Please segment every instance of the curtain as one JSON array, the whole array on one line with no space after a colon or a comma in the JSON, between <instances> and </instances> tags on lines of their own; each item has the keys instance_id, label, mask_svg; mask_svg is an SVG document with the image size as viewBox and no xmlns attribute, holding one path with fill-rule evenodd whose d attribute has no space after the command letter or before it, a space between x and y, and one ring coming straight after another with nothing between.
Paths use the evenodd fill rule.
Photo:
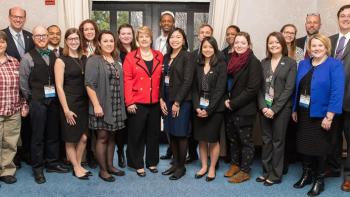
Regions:
<instances>
[{"instance_id":1,"label":"curtain","mask_svg":"<svg viewBox=\"0 0 350 197\"><path fill-rule=\"evenodd\" d=\"M225 38L226 28L230 25L236 25L238 20L239 0L211 0L210 4L209 19L209 24L212 25L212 26L214 30L213 35L216 39L220 50L225 46Z\"/></svg>"}]
</instances>

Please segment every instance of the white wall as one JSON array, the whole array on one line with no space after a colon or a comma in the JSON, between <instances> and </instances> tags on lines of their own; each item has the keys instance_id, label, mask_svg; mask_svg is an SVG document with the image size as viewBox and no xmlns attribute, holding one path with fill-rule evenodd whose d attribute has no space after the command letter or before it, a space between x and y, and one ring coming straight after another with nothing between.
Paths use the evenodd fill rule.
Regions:
<instances>
[{"instance_id":1,"label":"white wall","mask_svg":"<svg viewBox=\"0 0 350 197\"><path fill-rule=\"evenodd\" d=\"M19 6L25 9L27 13L25 28L23 28L31 32L32 28L39 24L41 25L48 26L53 24L57 24L58 20L57 1L59 1L60 0L56 0L56 5L50 5L46 6L44 0L0 0L0 29L6 28L9 24L8 19L8 12L9 8L16 6Z\"/></svg>"}]
</instances>

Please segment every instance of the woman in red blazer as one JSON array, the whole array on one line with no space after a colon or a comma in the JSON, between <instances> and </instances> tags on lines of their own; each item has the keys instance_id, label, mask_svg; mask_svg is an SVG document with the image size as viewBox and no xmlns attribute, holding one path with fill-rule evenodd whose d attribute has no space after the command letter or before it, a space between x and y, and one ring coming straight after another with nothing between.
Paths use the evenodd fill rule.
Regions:
<instances>
[{"instance_id":1,"label":"woman in red blazer","mask_svg":"<svg viewBox=\"0 0 350 197\"><path fill-rule=\"evenodd\" d=\"M162 53L151 49L152 43L152 32L150 28L146 26L143 26L138 29L136 33L136 38L139 44L139 48L127 54L123 65L124 77L125 103L129 114L128 119L128 137L127 154L128 166L134 168L139 176L142 177L146 176L144 168L144 149L146 144L146 167L153 173L158 173L157 167L156 167L159 161L159 145L160 123L160 110L159 101L160 83L162 71L163 59Z\"/></svg>"}]
</instances>

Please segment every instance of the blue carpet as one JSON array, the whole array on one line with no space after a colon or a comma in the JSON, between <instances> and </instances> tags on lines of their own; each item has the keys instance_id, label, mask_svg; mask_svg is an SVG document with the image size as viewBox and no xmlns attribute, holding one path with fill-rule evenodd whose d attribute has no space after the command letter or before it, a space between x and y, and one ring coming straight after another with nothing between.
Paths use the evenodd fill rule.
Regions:
<instances>
[{"instance_id":1,"label":"blue carpet","mask_svg":"<svg viewBox=\"0 0 350 197\"><path fill-rule=\"evenodd\" d=\"M201 179L194 179L194 174L200 167L199 161L186 166L187 170L187 174L181 179L177 181L170 181L167 176L159 174L169 167L168 161L161 160L158 167L160 172L157 174L153 174L146 170L147 176L143 178L138 177L132 169L126 168L126 176L122 177L116 177L116 182L108 183L101 180L98 176L98 169L91 170L95 175L88 181L82 181L75 178L70 174L45 173L47 183L40 185L36 184L33 179L30 166L24 164L22 168L18 171L16 176L18 180L16 184L8 185L1 182L0 197L38 197L75 196L103 197L107 196L120 197L124 196L141 197L150 196L154 197L158 196L191 197L199 196L204 197L221 196L219 197L238 196L250 196L254 197L269 196L281 196L285 197L290 196L305 196L310 186L299 190L293 188L292 186L299 178L301 169L299 164L294 164L290 166L289 173L283 179L283 183L267 187L259 183L255 182L255 178L260 175L261 169L260 161L256 160L253 165L251 173L252 177L250 181L240 184L234 184L228 183L226 178L222 177L229 165L221 162L216 179L209 183L205 181L205 176ZM320 196L349 196L349 193L341 192L340 187L343 178L329 178L325 180L326 185L326 189ZM164 153L166 148L163 144L159 152Z\"/></svg>"}]
</instances>

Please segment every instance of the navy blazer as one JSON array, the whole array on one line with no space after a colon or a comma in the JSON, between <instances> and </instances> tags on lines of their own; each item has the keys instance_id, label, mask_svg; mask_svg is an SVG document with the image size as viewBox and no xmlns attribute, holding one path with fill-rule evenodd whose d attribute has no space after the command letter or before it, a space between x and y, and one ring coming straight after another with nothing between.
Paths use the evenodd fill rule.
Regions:
<instances>
[{"instance_id":1,"label":"navy blazer","mask_svg":"<svg viewBox=\"0 0 350 197\"><path fill-rule=\"evenodd\" d=\"M1 30L4 31L7 35L7 46L6 53L10 56L15 57L19 62L21 59L21 58L16 46L15 42L11 33L10 32L9 27L6 27L8 28ZM24 39L25 49L25 53L29 52L30 50L34 49L34 44L32 38L32 34L29 32L25 30L22 30Z\"/></svg>"},{"instance_id":2,"label":"navy blazer","mask_svg":"<svg viewBox=\"0 0 350 197\"><path fill-rule=\"evenodd\" d=\"M318 117L320 118L325 117L327 112L332 112L338 114L342 114L342 108L344 92L344 88L345 78L343 66L341 62L331 57L327 57L326 61L316 67L313 73L310 90L310 117ZM297 100L299 93L299 86L300 82L305 75L313 68L312 63L312 59L308 58L300 62L298 69L297 75L296 82L295 94L293 98L293 112L296 111L296 107L299 102Z\"/></svg>"}]
</instances>

